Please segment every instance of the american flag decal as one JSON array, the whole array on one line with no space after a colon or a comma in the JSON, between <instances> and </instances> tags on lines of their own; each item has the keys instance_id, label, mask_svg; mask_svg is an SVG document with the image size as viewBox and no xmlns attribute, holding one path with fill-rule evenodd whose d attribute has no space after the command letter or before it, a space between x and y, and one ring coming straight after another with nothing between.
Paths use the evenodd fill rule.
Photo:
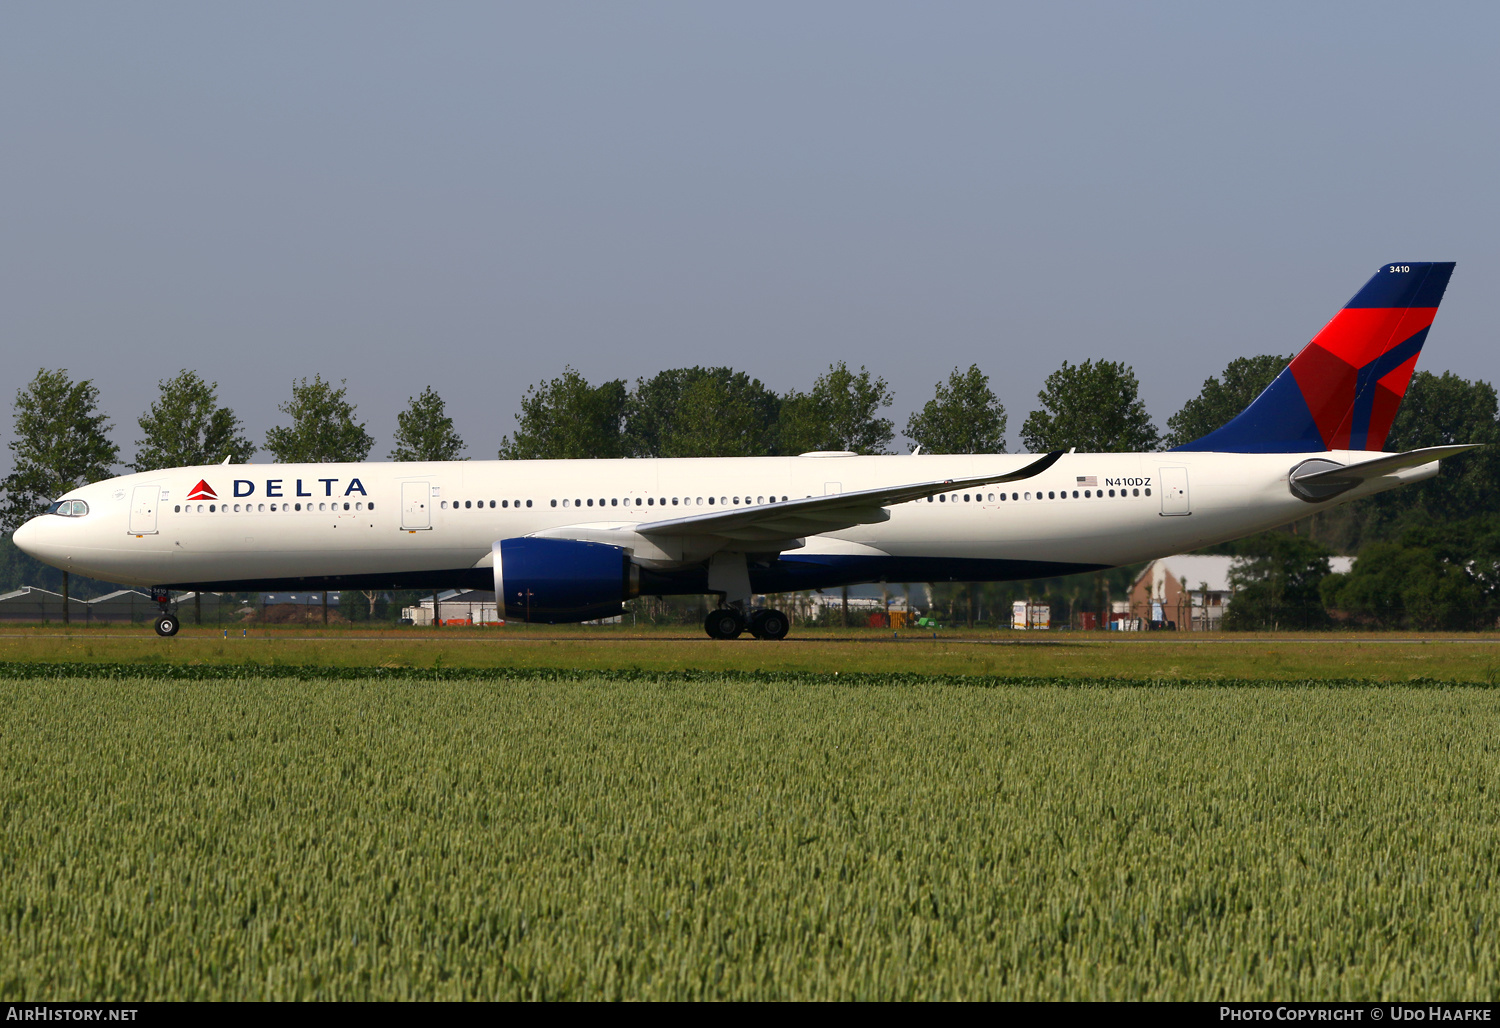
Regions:
<instances>
[{"instance_id":1,"label":"american flag decal","mask_svg":"<svg viewBox=\"0 0 1500 1028\"><path fill-rule=\"evenodd\" d=\"M1076 480L1077 485L1087 487L1097 487L1097 476L1078 476Z\"/></svg>"}]
</instances>

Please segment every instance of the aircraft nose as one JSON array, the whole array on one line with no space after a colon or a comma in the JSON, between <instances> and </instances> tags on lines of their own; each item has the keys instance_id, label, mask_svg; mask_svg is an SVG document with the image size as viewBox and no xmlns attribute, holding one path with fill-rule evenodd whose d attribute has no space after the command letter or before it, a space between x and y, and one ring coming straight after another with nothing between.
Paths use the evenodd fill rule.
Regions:
<instances>
[{"instance_id":1,"label":"aircraft nose","mask_svg":"<svg viewBox=\"0 0 1500 1028\"><path fill-rule=\"evenodd\" d=\"M13 542L22 551L35 559L50 563L49 557L54 556L46 541L47 531L42 523L46 515L29 520L17 528L12 537Z\"/></svg>"}]
</instances>

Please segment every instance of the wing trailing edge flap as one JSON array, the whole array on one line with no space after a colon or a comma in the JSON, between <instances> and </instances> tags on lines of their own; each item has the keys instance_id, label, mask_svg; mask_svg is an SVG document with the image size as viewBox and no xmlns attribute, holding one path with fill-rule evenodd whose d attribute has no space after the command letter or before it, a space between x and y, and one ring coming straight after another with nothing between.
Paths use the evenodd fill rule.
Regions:
<instances>
[{"instance_id":1,"label":"wing trailing edge flap","mask_svg":"<svg viewBox=\"0 0 1500 1028\"><path fill-rule=\"evenodd\" d=\"M634 560L645 566L667 567L699 562L724 549L771 553L804 547L805 537L890 520L887 506L919 499L949 491L1027 479L1045 472L1064 454L1057 450L1006 474L906 484L717 511L656 522L607 522L561 526L530 534L537 537L599 542L629 549Z\"/></svg>"},{"instance_id":2,"label":"wing trailing edge flap","mask_svg":"<svg viewBox=\"0 0 1500 1028\"><path fill-rule=\"evenodd\" d=\"M804 536L886 521L891 517L886 507L950 491L1031 478L1048 470L1064 453L1056 450L1010 473L949 480L914 483L789 500L784 502L723 510L637 525L634 531L649 538L705 536L737 541L755 541Z\"/></svg>"},{"instance_id":3,"label":"wing trailing edge flap","mask_svg":"<svg viewBox=\"0 0 1500 1028\"><path fill-rule=\"evenodd\" d=\"M1350 490L1368 481L1401 471L1425 465L1478 448L1481 444L1458 444L1423 448L1395 454L1386 454L1374 459L1349 465L1339 465L1332 461L1316 458L1303 462L1290 472L1289 485L1296 496L1312 502L1326 500Z\"/></svg>"}]
</instances>

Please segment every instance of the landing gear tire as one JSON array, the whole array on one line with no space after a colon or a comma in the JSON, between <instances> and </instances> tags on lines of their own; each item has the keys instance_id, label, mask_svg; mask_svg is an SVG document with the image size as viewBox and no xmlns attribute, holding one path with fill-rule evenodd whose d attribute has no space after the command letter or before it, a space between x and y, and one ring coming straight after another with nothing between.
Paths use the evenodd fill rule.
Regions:
<instances>
[{"instance_id":1,"label":"landing gear tire","mask_svg":"<svg viewBox=\"0 0 1500 1028\"><path fill-rule=\"evenodd\" d=\"M760 609L753 613L750 620L749 630L755 638L776 641L785 638L789 630L789 621L783 612L769 609Z\"/></svg>"},{"instance_id":2,"label":"landing gear tire","mask_svg":"<svg viewBox=\"0 0 1500 1028\"><path fill-rule=\"evenodd\" d=\"M729 640L737 638L745 628L738 613L731 609L718 609L708 613L704 624L705 630L711 638L722 640Z\"/></svg>"},{"instance_id":3,"label":"landing gear tire","mask_svg":"<svg viewBox=\"0 0 1500 1028\"><path fill-rule=\"evenodd\" d=\"M176 635L180 626L177 617L170 615L163 615L156 620L155 625L155 630L158 635L162 637L170 637Z\"/></svg>"}]
</instances>

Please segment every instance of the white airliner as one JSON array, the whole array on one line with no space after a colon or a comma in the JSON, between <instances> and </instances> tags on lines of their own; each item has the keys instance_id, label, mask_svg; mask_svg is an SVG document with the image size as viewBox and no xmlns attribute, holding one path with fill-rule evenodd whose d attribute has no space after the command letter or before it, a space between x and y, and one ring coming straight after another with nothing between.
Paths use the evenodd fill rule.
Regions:
<instances>
[{"instance_id":1,"label":"white airliner","mask_svg":"<svg viewBox=\"0 0 1500 1028\"><path fill-rule=\"evenodd\" d=\"M633 595L716 594L721 602L704 624L715 638L784 638L789 620L778 610L751 609L751 596L877 581L997 581L1056 576L1139 562L1284 525L1317 510L1432 477L1440 459L1474 447L1455 444L1389 455L1380 452L1453 267L1451 263L1386 264L1240 416L1201 440L1168 452L865 456L836 452L789 457L205 466L138 473L75 488L14 534L20 549L65 571L151 589L162 609L158 634L177 632L170 591L493 588L509 619L565 623L611 616Z\"/></svg>"}]
</instances>

